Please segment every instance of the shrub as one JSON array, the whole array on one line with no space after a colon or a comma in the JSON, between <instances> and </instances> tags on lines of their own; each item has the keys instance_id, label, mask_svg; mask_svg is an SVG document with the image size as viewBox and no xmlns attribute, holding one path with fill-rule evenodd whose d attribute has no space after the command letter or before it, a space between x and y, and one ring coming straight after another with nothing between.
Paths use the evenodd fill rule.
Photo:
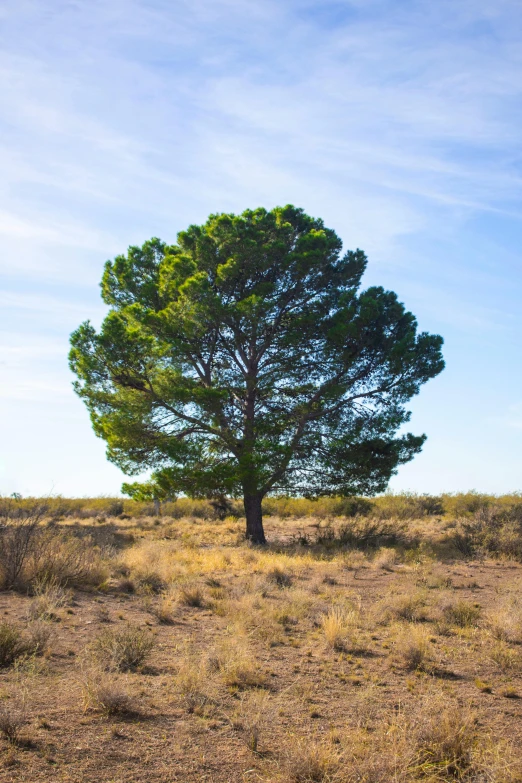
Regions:
<instances>
[{"instance_id":1,"label":"shrub","mask_svg":"<svg viewBox=\"0 0 522 783\"><path fill-rule=\"evenodd\" d=\"M71 592L63 587L57 580L55 576L45 579L35 579L33 583L33 591L35 595L29 606L28 613L29 618L35 620L51 620L56 618L56 612L61 608L70 604L72 597Z\"/></svg>"},{"instance_id":2,"label":"shrub","mask_svg":"<svg viewBox=\"0 0 522 783\"><path fill-rule=\"evenodd\" d=\"M401 494L388 493L374 500L374 507L372 511L372 515L377 518L386 519L409 520L418 519L431 515L440 515L444 514L444 504L442 496L432 496L406 492Z\"/></svg>"},{"instance_id":3,"label":"shrub","mask_svg":"<svg viewBox=\"0 0 522 783\"><path fill-rule=\"evenodd\" d=\"M25 705L22 703L4 703L0 704L0 733L11 743L16 744L20 742L20 736L21 730L27 721Z\"/></svg>"},{"instance_id":4,"label":"shrub","mask_svg":"<svg viewBox=\"0 0 522 783\"><path fill-rule=\"evenodd\" d=\"M141 666L149 656L155 644L151 633L131 624L121 629L106 629L96 639L93 646L95 655L105 668L120 671L132 671Z\"/></svg>"},{"instance_id":5,"label":"shrub","mask_svg":"<svg viewBox=\"0 0 522 783\"><path fill-rule=\"evenodd\" d=\"M522 559L522 501L511 505L495 503L479 507L471 518L460 518L455 537L455 541L459 549L465 554L471 555L490 554L499 555L513 558L518 560Z\"/></svg>"},{"instance_id":6,"label":"shrub","mask_svg":"<svg viewBox=\"0 0 522 783\"><path fill-rule=\"evenodd\" d=\"M428 635L424 629L419 627L411 626L402 630L395 643L395 651L397 662L405 668L409 670L423 670L427 669L432 659L431 648Z\"/></svg>"},{"instance_id":7,"label":"shrub","mask_svg":"<svg viewBox=\"0 0 522 783\"><path fill-rule=\"evenodd\" d=\"M70 532L52 528L45 530L40 536L37 549L31 554L30 571L31 582L64 586L70 585L83 586L90 585L97 586L108 577L108 570L104 562L100 548L96 546L92 538L87 536L79 537Z\"/></svg>"},{"instance_id":8,"label":"shrub","mask_svg":"<svg viewBox=\"0 0 522 783\"><path fill-rule=\"evenodd\" d=\"M183 585L179 591L179 602L186 606L198 608L202 608L205 604L205 597L204 592L199 585Z\"/></svg>"},{"instance_id":9,"label":"shrub","mask_svg":"<svg viewBox=\"0 0 522 783\"><path fill-rule=\"evenodd\" d=\"M360 619L357 610L338 607L332 607L322 619L321 623L327 644L333 649L337 651L356 652L361 652L365 650L366 646L357 627Z\"/></svg>"},{"instance_id":10,"label":"shrub","mask_svg":"<svg viewBox=\"0 0 522 783\"><path fill-rule=\"evenodd\" d=\"M134 707L132 698L117 679L102 672L94 672L82 683L84 709L91 709L102 713L107 716L134 714L136 711Z\"/></svg>"},{"instance_id":11,"label":"shrub","mask_svg":"<svg viewBox=\"0 0 522 783\"><path fill-rule=\"evenodd\" d=\"M280 566L275 566L267 572L266 576L268 581L269 581L281 588L286 588L292 585L292 574Z\"/></svg>"},{"instance_id":12,"label":"shrub","mask_svg":"<svg viewBox=\"0 0 522 783\"><path fill-rule=\"evenodd\" d=\"M406 527L404 523L396 520L384 520L366 517L355 517L353 520L337 527L330 525L320 529L313 540L303 539L302 544L319 546L328 550L360 548L365 549L372 549L382 546L392 546L405 541L406 533Z\"/></svg>"},{"instance_id":13,"label":"shrub","mask_svg":"<svg viewBox=\"0 0 522 783\"><path fill-rule=\"evenodd\" d=\"M441 608L443 618L447 623L463 628L476 625L481 611L479 607L472 603L463 599L443 604Z\"/></svg>"},{"instance_id":14,"label":"shrub","mask_svg":"<svg viewBox=\"0 0 522 783\"><path fill-rule=\"evenodd\" d=\"M420 714L412 728L417 751L415 763L418 772L431 775L435 774L439 779L462 780L472 765L474 744L476 737L475 719L472 713L456 707L451 708L439 704Z\"/></svg>"},{"instance_id":15,"label":"shrub","mask_svg":"<svg viewBox=\"0 0 522 783\"><path fill-rule=\"evenodd\" d=\"M40 524L47 508L42 504L26 506L21 506L15 501L4 501L0 505L0 584L3 589L8 589L24 586L24 573L28 560L37 550L37 540L41 534Z\"/></svg>"},{"instance_id":16,"label":"shrub","mask_svg":"<svg viewBox=\"0 0 522 783\"><path fill-rule=\"evenodd\" d=\"M16 659L28 652L28 645L21 632L16 626L9 622L2 622L0 625L0 668L5 668L10 666L14 663Z\"/></svg>"},{"instance_id":17,"label":"shrub","mask_svg":"<svg viewBox=\"0 0 522 783\"><path fill-rule=\"evenodd\" d=\"M339 767L339 756L337 751L328 743L310 739L293 742L286 752L285 765L287 771L288 779L294 783L324 783L330 780Z\"/></svg>"}]
</instances>

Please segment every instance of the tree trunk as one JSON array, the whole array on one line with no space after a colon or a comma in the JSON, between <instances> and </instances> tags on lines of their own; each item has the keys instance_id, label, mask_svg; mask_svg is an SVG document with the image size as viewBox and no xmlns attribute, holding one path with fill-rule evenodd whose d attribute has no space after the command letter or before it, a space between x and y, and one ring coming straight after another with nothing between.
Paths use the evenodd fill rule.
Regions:
<instances>
[{"instance_id":1,"label":"tree trunk","mask_svg":"<svg viewBox=\"0 0 522 783\"><path fill-rule=\"evenodd\" d=\"M250 495L244 495L244 505L246 517L246 538L255 544L266 544L262 520L262 498L260 494Z\"/></svg>"}]
</instances>

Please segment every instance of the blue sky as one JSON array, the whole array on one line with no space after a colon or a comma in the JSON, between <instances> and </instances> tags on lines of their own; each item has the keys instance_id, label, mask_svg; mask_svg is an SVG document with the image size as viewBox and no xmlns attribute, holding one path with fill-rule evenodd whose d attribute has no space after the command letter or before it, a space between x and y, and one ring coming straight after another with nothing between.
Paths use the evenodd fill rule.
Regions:
<instances>
[{"instance_id":1,"label":"blue sky","mask_svg":"<svg viewBox=\"0 0 522 783\"><path fill-rule=\"evenodd\" d=\"M370 259L365 283L391 287L418 317L420 328L444 335L447 369L413 400L411 430L429 434L425 450L392 481L391 488L432 492L474 489L491 492L522 490L522 8L518 0L345 0L330 3L299 0L3 0L0 9L0 493L93 495L119 492L123 474L104 459L105 445L93 435L86 410L72 392L67 360L69 333L86 317L98 325L104 313L98 286L105 260L154 235L173 242L178 231L214 212L295 203L339 232L347 248L363 247Z\"/></svg>"}]
</instances>

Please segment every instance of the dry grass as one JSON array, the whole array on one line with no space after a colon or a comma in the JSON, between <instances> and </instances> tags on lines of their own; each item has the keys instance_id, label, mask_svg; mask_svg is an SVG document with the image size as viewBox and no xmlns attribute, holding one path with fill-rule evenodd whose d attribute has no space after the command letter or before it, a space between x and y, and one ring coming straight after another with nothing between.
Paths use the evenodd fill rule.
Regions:
<instances>
[{"instance_id":1,"label":"dry grass","mask_svg":"<svg viewBox=\"0 0 522 783\"><path fill-rule=\"evenodd\" d=\"M186 653L179 667L175 677L175 689L185 710L190 714L202 714L207 708L215 703L217 690L213 678L213 673L210 668L207 660L192 653Z\"/></svg>"},{"instance_id":2,"label":"dry grass","mask_svg":"<svg viewBox=\"0 0 522 783\"><path fill-rule=\"evenodd\" d=\"M23 728L27 723L27 710L24 701L19 700L9 701L0 704L0 732L10 744L19 744L21 740L21 733Z\"/></svg>"},{"instance_id":3,"label":"dry grass","mask_svg":"<svg viewBox=\"0 0 522 783\"><path fill-rule=\"evenodd\" d=\"M93 564L103 565L103 582L58 577L58 568L31 580L28 592L0 592L0 654L4 635L5 664L0 673L0 704L5 711L7 731L0 729L0 780L81 780L90 783L146 779L153 783L176 777L186 783L261 780L283 783L519 783L522 776L517 756L522 722L521 615L518 598L522 584L522 567L512 561L472 561L456 553L457 524L425 515L404 526L385 516L398 500L382 505L384 526L369 519L271 517L266 526L277 543L255 550L240 540L240 523L195 515L186 519L67 517L50 528L57 562L93 550ZM371 543L371 536L402 528L399 545ZM20 723L15 692L32 694ZM429 500L404 503L404 515ZM32 743L20 740L24 724ZM16 726L10 740L9 719Z\"/></svg>"},{"instance_id":4,"label":"dry grass","mask_svg":"<svg viewBox=\"0 0 522 783\"><path fill-rule=\"evenodd\" d=\"M95 657L104 668L123 672L136 670L144 664L154 647L154 639L149 631L130 624L120 629L106 629L100 633L94 642L92 650Z\"/></svg>"},{"instance_id":5,"label":"dry grass","mask_svg":"<svg viewBox=\"0 0 522 783\"><path fill-rule=\"evenodd\" d=\"M289 742L284 759L284 766L288 781L295 783L326 783L333 780L340 767L340 753L332 743L310 737L306 737L294 742Z\"/></svg>"},{"instance_id":6,"label":"dry grass","mask_svg":"<svg viewBox=\"0 0 522 783\"><path fill-rule=\"evenodd\" d=\"M267 678L252 650L245 641L240 638L229 638L223 640L220 646L216 648L214 652L210 654L208 660L210 668L218 671L224 684L229 687L240 689L264 687L267 682Z\"/></svg>"},{"instance_id":7,"label":"dry grass","mask_svg":"<svg viewBox=\"0 0 522 783\"><path fill-rule=\"evenodd\" d=\"M241 694L239 704L232 717L232 724L235 730L241 734L248 749L255 753L259 751L260 747L261 739L266 728L271 725L274 719L274 711L271 699L270 694L265 691L257 691Z\"/></svg>"},{"instance_id":8,"label":"dry grass","mask_svg":"<svg viewBox=\"0 0 522 783\"><path fill-rule=\"evenodd\" d=\"M82 683L82 693L84 710L91 710L99 712L106 716L123 716L136 714L135 702L119 679L114 675L110 675L102 670L90 672Z\"/></svg>"},{"instance_id":9,"label":"dry grass","mask_svg":"<svg viewBox=\"0 0 522 783\"><path fill-rule=\"evenodd\" d=\"M380 623L386 624L394 620L404 620L410 622L418 622L428 619L427 605L428 599L424 590L416 590L408 585L405 591L385 598L376 606L375 617L376 621Z\"/></svg>"},{"instance_id":10,"label":"dry grass","mask_svg":"<svg viewBox=\"0 0 522 783\"><path fill-rule=\"evenodd\" d=\"M481 611L480 607L476 604L463 599L457 600L449 600L441 605L441 611L443 619L450 625L462 628L472 627L477 625L480 617Z\"/></svg>"},{"instance_id":11,"label":"dry grass","mask_svg":"<svg viewBox=\"0 0 522 783\"><path fill-rule=\"evenodd\" d=\"M327 645L337 652L353 652L351 653L363 652L368 648L360 627L361 623L360 613L357 609L334 606L328 612L322 619L322 627Z\"/></svg>"},{"instance_id":12,"label":"dry grass","mask_svg":"<svg viewBox=\"0 0 522 783\"><path fill-rule=\"evenodd\" d=\"M422 627L413 625L409 625L400 629L394 644L395 658L399 665L408 670L427 670L433 661L433 648L430 642L428 631Z\"/></svg>"},{"instance_id":13,"label":"dry grass","mask_svg":"<svg viewBox=\"0 0 522 783\"><path fill-rule=\"evenodd\" d=\"M485 619L487 627L494 638L500 641L515 644L522 644L522 605L519 600L515 599L504 603L499 607L495 607L488 612Z\"/></svg>"}]
</instances>

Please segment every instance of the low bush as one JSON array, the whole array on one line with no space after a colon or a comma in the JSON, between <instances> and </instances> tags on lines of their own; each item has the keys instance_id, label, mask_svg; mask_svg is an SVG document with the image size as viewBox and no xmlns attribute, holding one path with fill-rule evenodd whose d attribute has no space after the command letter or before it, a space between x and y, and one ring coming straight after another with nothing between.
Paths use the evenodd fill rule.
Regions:
<instances>
[{"instance_id":1,"label":"low bush","mask_svg":"<svg viewBox=\"0 0 522 783\"><path fill-rule=\"evenodd\" d=\"M178 597L180 603L186 606L198 608L202 608L205 604L205 595L203 589L198 585L193 585L187 584L180 587Z\"/></svg>"},{"instance_id":2,"label":"low bush","mask_svg":"<svg viewBox=\"0 0 522 783\"><path fill-rule=\"evenodd\" d=\"M464 599L453 601L448 601L442 604L441 609L442 617L448 624L463 628L477 625L481 612L480 607Z\"/></svg>"},{"instance_id":3,"label":"low bush","mask_svg":"<svg viewBox=\"0 0 522 783\"><path fill-rule=\"evenodd\" d=\"M310 738L309 739L292 742L285 754L284 765L286 769L287 779L293 783L326 783L332 780L333 776L339 769L340 763L339 752L331 743Z\"/></svg>"},{"instance_id":4,"label":"low bush","mask_svg":"<svg viewBox=\"0 0 522 783\"><path fill-rule=\"evenodd\" d=\"M435 704L419 713L410 728L416 749L416 756L413 766L418 773L432 776L436 775L438 780L468 780L468 773L472 772L471 780L482 779L474 775L480 770L472 770L474 748L477 736L475 716L470 712L456 706L451 708L441 704Z\"/></svg>"},{"instance_id":5,"label":"low bush","mask_svg":"<svg viewBox=\"0 0 522 783\"><path fill-rule=\"evenodd\" d=\"M41 522L46 512L46 506L42 504L21 505L15 500L0 500L0 587L4 589L23 588L25 584L25 572L29 559L36 554L40 545L41 533Z\"/></svg>"},{"instance_id":6,"label":"low bush","mask_svg":"<svg viewBox=\"0 0 522 783\"><path fill-rule=\"evenodd\" d=\"M334 650L340 652L342 651L355 653L366 651L366 644L359 628L360 620L359 613L354 609L339 607L332 607L322 619L321 623L327 644Z\"/></svg>"},{"instance_id":7,"label":"low bush","mask_svg":"<svg viewBox=\"0 0 522 783\"><path fill-rule=\"evenodd\" d=\"M155 645L154 639L150 632L130 624L120 629L105 629L96 639L93 645L93 651L100 664L105 668L123 672L136 670L146 661Z\"/></svg>"},{"instance_id":8,"label":"low bush","mask_svg":"<svg viewBox=\"0 0 522 783\"><path fill-rule=\"evenodd\" d=\"M24 702L3 702L0 706L0 732L9 743L18 744L21 738L21 730L27 722L27 716Z\"/></svg>"},{"instance_id":9,"label":"low bush","mask_svg":"<svg viewBox=\"0 0 522 783\"><path fill-rule=\"evenodd\" d=\"M0 625L0 668L5 668L10 666L21 656L31 651L27 641L18 627L9 622L2 622Z\"/></svg>"},{"instance_id":10,"label":"low bush","mask_svg":"<svg viewBox=\"0 0 522 783\"><path fill-rule=\"evenodd\" d=\"M187 654L179 667L175 679L175 688L186 711L190 714L194 713L201 714L206 707L215 702L215 691L207 662L198 657Z\"/></svg>"},{"instance_id":11,"label":"low bush","mask_svg":"<svg viewBox=\"0 0 522 783\"><path fill-rule=\"evenodd\" d=\"M136 712L133 699L118 679L103 672L95 672L89 674L82 684L83 698L84 709L97 711L107 716L122 715L130 715Z\"/></svg>"},{"instance_id":12,"label":"low bush","mask_svg":"<svg viewBox=\"0 0 522 783\"><path fill-rule=\"evenodd\" d=\"M398 664L408 670L427 670L431 665L433 659L432 652L432 647L430 643L428 634L423 628L416 626L410 626L402 629L397 638L394 645L395 659Z\"/></svg>"}]
</instances>

